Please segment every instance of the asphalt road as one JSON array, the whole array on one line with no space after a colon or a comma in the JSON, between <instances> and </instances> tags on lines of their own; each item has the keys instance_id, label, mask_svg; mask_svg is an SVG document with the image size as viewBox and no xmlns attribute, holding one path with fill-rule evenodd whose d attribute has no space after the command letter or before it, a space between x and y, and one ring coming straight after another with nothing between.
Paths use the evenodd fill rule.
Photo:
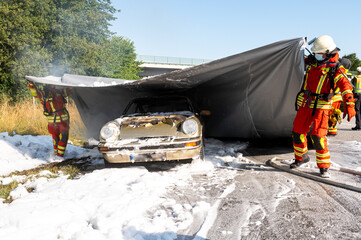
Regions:
<instances>
[{"instance_id":1,"label":"asphalt road","mask_svg":"<svg viewBox=\"0 0 361 240\"><path fill-rule=\"evenodd\" d=\"M351 191L317 182L275 169L266 165L266 161L275 156L286 158L293 158L292 143L291 139L281 139L269 141L250 142L249 147L243 152L244 156L253 163L243 163L234 177L228 178L235 170L227 169L218 169L211 175L206 174L193 176L193 188L176 188L170 194L180 202L184 202L194 205L203 200L212 204L211 212L217 212L215 217L213 213L212 226L207 228L206 237L202 232L212 216L194 214L194 220L192 226L179 233L178 239L227 239L231 240L246 239L361 239L361 194ZM349 123L345 121L339 126L339 134L331 138L343 141L361 141L361 131L352 131L354 120ZM336 171L332 173L333 179L361 187L361 177ZM235 189L225 197L224 194L231 184ZM207 191L199 191L200 186ZM314 158L314 152L310 156Z\"/></svg>"},{"instance_id":2,"label":"asphalt road","mask_svg":"<svg viewBox=\"0 0 361 240\"><path fill-rule=\"evenodd\" d=\"M349 122L348 123L347 119L343 119L340 125L338 125L338 132L337 136L331 138L339 139L337 140L352 141L356 141L361 142L361 131L355 131L350 129L354 127L355 127L355 118L354 118Z\"/></svg>"}]
</instances>

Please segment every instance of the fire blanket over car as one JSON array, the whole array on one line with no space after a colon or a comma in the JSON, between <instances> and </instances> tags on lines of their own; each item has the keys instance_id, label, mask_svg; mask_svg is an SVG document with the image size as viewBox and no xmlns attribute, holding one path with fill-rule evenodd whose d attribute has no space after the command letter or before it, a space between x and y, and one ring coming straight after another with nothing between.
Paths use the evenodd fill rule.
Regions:
<instances>
[{"instance_id":1,"label":"fire blanket over car","mask_svg":"<svg viewBox=\"0 0 361 240\"><path fill-rule=\"evenodd\" d=\"M129 101L137 97L167 95L183 95L191 99L198 110L208 110L212 113L204 119L205 137L231 137L240 138L281 137L290 136L292 129L292 123L296 113L294 105L295 97L301 86L303 79L305 38L300 38L281 41L245 52L196 66L139 80L126 80L66 74L56 81L49 77L40 77L26 76L26 79L39 83L54 85L60 87L73 87L72 97L88 130L89 137L98 138L100 129L103 124L120 116Z\"/></svg>"}]
</instances>

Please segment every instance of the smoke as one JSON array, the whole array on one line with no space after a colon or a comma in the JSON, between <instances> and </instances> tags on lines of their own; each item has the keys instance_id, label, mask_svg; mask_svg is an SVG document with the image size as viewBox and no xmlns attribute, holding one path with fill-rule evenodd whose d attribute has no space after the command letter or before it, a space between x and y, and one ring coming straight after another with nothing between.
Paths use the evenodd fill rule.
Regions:
<instances>
[{"instance_id":1,"label":"smoke","mask_svg":"<svg viewBox=\"0 0 361 240\"><path fill-rule=\"evenodd\" d=\"M61 77L66 73L68 73L69 66L67 65L61 65L55 64L51 64L51 66L50 66L48 71L49 75L57 77Z\"/></svg>"}]
</instances>

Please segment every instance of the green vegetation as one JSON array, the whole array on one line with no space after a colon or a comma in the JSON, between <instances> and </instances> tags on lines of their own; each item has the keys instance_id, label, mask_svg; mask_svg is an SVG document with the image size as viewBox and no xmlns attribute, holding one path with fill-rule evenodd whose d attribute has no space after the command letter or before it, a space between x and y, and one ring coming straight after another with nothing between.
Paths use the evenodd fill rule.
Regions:
<instances>
[{"instance_id":1,"label":"green vegetation","mask_svg":"<svg viewBox=\"0 0 361 240\"><path fill-rule=\"evenodd\" d=\"M3 203L10 203L14 200L10 195L11 191L12 191L20 185L18 184L24 184L29 181L32 181L33 178L38 178L42 177L49 178L56 178L64 175L68 176L68 179L73 179L80 173L82 168L81 164L76 164L71 161L66 161L63 163L55 163L45 164L33 169L26 170L13 172L5 177L20 176L25 176L24 180L18 181L14 180L10 183L4 185L0 184L0 198L4 199ZM49 171L52 174L44 175L39 175L41 171L45 170ZM33 187L27 187L26 189L29 193L35 190Z\"/></svg>"},{"instance_id":2,"label":"green vegetation","mask_svg":"<svg viewBox=\"0 0 361 240\"><path fill-rule=\"evenodd\" d=\"M10 197L9 196L11 191L17 187L19 183L16 181L12 181L12 182L6 185L0 185L0 198L5 199L4 203L9 203L13 201L14 200Z\"/></svg>"},{"instance_id":3,"label":"green vegetation","mask_svg":"<svg viewBox=\"0 0 361 240\"><path fill-rule=\"evenodd\" d=\"M65 175L69 175L68 179L74 179L80 171L80 169L74 166L70 165L68 166L66 166L62 168L62 172L63 171Z\"/></svg>"},{"instance_id":4,"label":"green vegetation","mask_svg":"<svg viewBox=\"0 0 361 240\"><path fill-rule=\"evenodd\" d=\"M356 57L356 53L352 53L352 54L342 56L350 60L351 62L351 66L350 71L356 71L357 67L360 67L361 65L361 60L360 60Z\"/></svg>"},{"instance_id":5,"label":"green vegetation","mask_svg":"<svg viewBox=\"0 0 361 240\"><path fill-rule=\"evenodd\" d=\"M65 73L128 79L138 79L136 73L140 72L139 63L135 60L136 56L133 42L123 37L114 36L109 29L110 21L115 19L113 15L117 10L111 4L111 0L1 0L0 6L0 94L5 94L11 97L12 101L29 96L29 92L26 86L24 77L28 75L37 76L55 75L60 76Z\"/></svg>"}]
</instances>

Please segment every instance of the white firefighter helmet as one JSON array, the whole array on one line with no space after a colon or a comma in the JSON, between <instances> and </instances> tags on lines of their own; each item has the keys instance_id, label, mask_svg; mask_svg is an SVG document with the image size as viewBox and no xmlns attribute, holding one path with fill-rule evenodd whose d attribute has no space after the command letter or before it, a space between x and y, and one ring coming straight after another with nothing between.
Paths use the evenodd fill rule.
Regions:
<instances>
[{"instance_id":1,"label":"white firefighter helmet","mask_svg":"<svg viewBox=\"0 0 361 240\"><path fill-rule=\"evenodd\" d=\"M327 35L323 35L319 37L313 42L313 45L311 49L312 52L317 53L326 53L326 54L338 52L340 50L336 45L331 37Z\"/></svg>"},{"instance_id":2,"label":"white firefighter helmet","mask_svg":"<svg viewBox=\"0 0 361 240\"><path fill-rule=\"evenodd\" d=\"M357 67L357 72L361 73L361 67Z\"/></svg>"}]
</instances>

